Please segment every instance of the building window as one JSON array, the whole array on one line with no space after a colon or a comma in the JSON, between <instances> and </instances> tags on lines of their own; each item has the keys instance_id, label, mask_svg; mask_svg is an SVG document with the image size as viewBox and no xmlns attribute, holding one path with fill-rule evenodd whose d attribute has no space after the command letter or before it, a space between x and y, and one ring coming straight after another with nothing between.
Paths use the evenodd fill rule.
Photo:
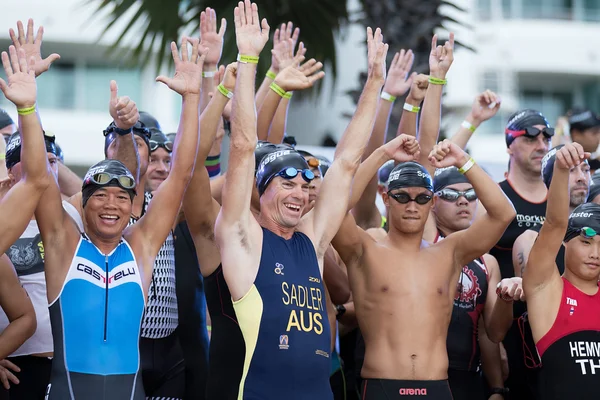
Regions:
<instances>
[{"instance_id":1,"label":"building window","mask_svg":"<svg viewBox=\"0 0 600 400\"><path fill-rule=\"evenodd\" d=\"M86 67L83 72L83 80L82 84L85 89L85 93L81 107L86 110L97 111L106 111L110 96L109 85L110 81L114 80L118 83L119 95L129 97L140 104L141 100L141 70L115 68L111 67L95 66L91 65Z\"/></svg>"},{"instance_id":2,"label":"building window","mask_svg":"<svg viewBox=\"0 0 600 400\"><path fill-rule=\"evenodd\" d=\"M480 20L490 20L491 18L491 0L478 0L477 5L478 15Z\"/></svg>"},{"instance_id":3,"label":"building window","mask_svg":"<svg viewBox=\"0 0 600 400\"><path fill-rule=\"evenodd\" d=\"M63 109L74 109L76 104L76 95L75 91L76 85L75 65L62 62L54 65L38 79L36 80L37 86L37 103L42 108Z\"/></svg>"},{"instance_id":4,"label":"building window","mask_svg":"<svg viewBox=\"0 0 600 400\"><path fill-rule=\"evenodd\" d=\"M565 114L567 110L572 106L574 97L572 92L568 92L545 90L523 90L520 95L520 109L532 109L540 111L547 119L550 124L554 126L559 117Z\"/></svg>"},{"instance_id":5,"label":"building window","mask_svg":"<svg viewBox=\"0 0 600 400\"><path fill-rule=\"evenodd\" d=\"M485 71L482 75L480 81L480 93L486 90L490 90L496 93L500 92L499 91L499 79L498 72L494 71Z\"/></svg>"}]
</instances>

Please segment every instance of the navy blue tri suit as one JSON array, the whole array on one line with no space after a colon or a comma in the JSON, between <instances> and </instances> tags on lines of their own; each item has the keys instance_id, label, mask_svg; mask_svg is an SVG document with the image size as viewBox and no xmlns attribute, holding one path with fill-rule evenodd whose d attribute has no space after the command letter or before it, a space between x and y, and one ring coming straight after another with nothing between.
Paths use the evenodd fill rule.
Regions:
<instances>
[{"instance_id":1,"label":"navy blue tri suit","mask_svg":"<svg viewBox=\"0 0 600 400\"><path fill-rule=\"evenodd\" d=\"M329 381L331 365L330 353L331 337L323 285L314 247L309 238L301 232L295 232L291 239L287 240L263 228L262 254L257 276L252 287L243 297L233 303L246 346L246 355L238 399L249 400L329 400L333 398Z\"/></svg>"},{"instance_id":2,"label":"navy blue tri suit","mask_svg":"<svg viewBox=\"0 0 600 400\"><path fill-rule=\"evenodd\" d=\"M145 298L137 262L129 245L123 238L110 254L105 255L82 233L59 296L49 306L54 345L54 356L50 381L45 400L92 400L121 399L144 400L145 396L140 373L140 355L139 348L140 332L145 303Z\"/></svg>"}]
</instances>

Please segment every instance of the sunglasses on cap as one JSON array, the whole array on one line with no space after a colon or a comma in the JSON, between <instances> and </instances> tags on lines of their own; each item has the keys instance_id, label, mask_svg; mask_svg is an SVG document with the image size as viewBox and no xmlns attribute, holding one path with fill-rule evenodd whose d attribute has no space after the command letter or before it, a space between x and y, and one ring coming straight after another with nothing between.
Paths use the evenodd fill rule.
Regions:
<instances>
[{"instance_id":1,"label":"sunglasses on cap","mask_svg":"<svg viewBox=\"0 0 600 400\"><path fill-rule=\"evenodd\" d=\"M309 182L313 180L315 176L313 172L308 169L301 170L291 167L290 167L281 171L275 176L279 176L285 179L292 179L296 177L299 173L301 173L303 178L306 182Z\"/></svg>"},{"instance_id":2,"label":"sunglasses on cap","mask_svg":"<svg viewBox=\"0 0 600 400\"><path fill-rule=\"evenodd\" d=\"M465 191L460 191L453 189L445 188L435 193L435 195L443 199L443 200L452 202L456 201L461 197L465 197L466 200L470 202L477 200L477 196L474 189L472 188Z\"/></svg>"},{"instance_id":3,"label":"sunglasses on cap","mask_svg":"<svg viewBox=\"0 0 600 400\"><path fill-rule=\"evenodd\" d=\"M411 198L409 194L405 192L400 192L392 194L393 193L388 192L388 195L401 204L406 204L412 201L416 202L417 204L422 205L427 204L432 198L432 196L422 193L418 195L414 198Z\"/></svg>"},{"instance_id":4,"label":"sunglasses on cap","mask_svg":"<svg viewBox=\"0 0 600 400\"><path fill-rule=\"evenodd\" d=\"M580 235L583 237L590 239L597 235L599 233L592 228L588 227L584 227L580 229Z\"/></svg>"},{"instance_id":5,"label":"sunglasses on cap","mask_svg":"<svg viewBox=\"0 0 600 400\"><path fill-rule=\"evenodd\" d=\"M150 147L150 151L153 152L157 150L160 147L164 148L167 152L172 152L173 150L173 142L169 141L161 142L153 140L149 140Z\"/></svg>"},{"instance_id":6,"label":"sunglasses on cap","mask_svg":"<svg viewBox=\"0 0 600 400\"><path fill-rule=\"evenodd\" d=\"M135 188L135 183L134 179L130 176L126 175L118 175L112 174L105 172L100 172L89 177L86 181L86 183L92 183L97 185L104 186L111 182L113 180L117 180L119 186L124 189L130 190Z\"/></svg>"},{"instance_id":7,"label":"sunglasses on cap","mask_svg":"<svg viewBox=\"0 0 600 400\"><path fill-rule=\"evenodd\" d=\"M517 131L507 129L505 133L509 136L513 138L513 140L518 137L523 136L530 138L536 138L539 134L543 134L546 139L550 139L554 136L555 132L554 128L548 127L540 129L533 127L528 127L524 129Z\"/></svg>"}]
</instances>

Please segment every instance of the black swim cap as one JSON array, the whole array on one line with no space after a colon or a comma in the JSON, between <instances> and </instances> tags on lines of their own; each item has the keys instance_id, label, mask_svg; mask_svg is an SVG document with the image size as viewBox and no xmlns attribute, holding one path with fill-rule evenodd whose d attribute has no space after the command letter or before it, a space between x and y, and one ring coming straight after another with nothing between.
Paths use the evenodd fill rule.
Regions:
<instances>
[{"instance_id":1,"label":"black swim cap","mask_svg":"<svg viewBox=\"0 0 600 400\"><path fill-rule=\"evenodd\" d=\"M596 178L592 178L590 184L588 197L587 201L589 202L593 202L594 198L599 195L600 195L600 177L594 177Z\"/></svg>"},{"instance_id":2,"label":"black swim cap","mask_svg":"<svg viewBox=\"0 0 600 400\"><path fill-rule=\"evenodd\" d=\"M505 138L507 147L518 137L510 132L515 132L522 131L535 125L542 125L546 127L550 127L549 123L542 113L538 111L530 109L527 109L518 111L510 116L505 131Z\"/></svg>"},{"instance_id":3,"label":"black swim cap","mask_svg":"<svg viewBox=\"0 0 600 400\"><path fill-rule=\"evenodd\" d=\"M87 172L83 180L82 189L82 199L84 208L92 194L102 187L120 187L128 192L132 202L136 194L135 188L129 188L122 186L118 179L110 179L106 184L98 184L94 182L94 178L97 174L106 173L117 177L124 176L130 178L135 183L135 179L129 170L120 161L111 159L105 159L92 166Z\"/></svg>"},{"instance_id":4,"label":"black swim cap","mask_svg":"<svg viewBox=\"0 0 600 400\"><path fill-rule=\"evenodd\" d=\"M323 179L324 178L328 170L331 166L331 161L327 158L323 156L319 155L317 155L314 157L320 161L320 168L322 175Z\"/></svg>"},{"instance_id":5,"label":"black swim cap","mask_svg":"<svg viewBox=\"0 0 600 400\"><path fill-rule=\"evenodd\" d=\"M427 169L417 162L409 161L397 165L390 173L387 184L387 190L389 191L401 188L416 187L421 187L433 192L433 188L432 179Z\"/></svg>"},{"instance_id":6,"label":"black swim cap","mask_svg":"<svg viewBox=\"0 0 600 400\"><path fill-rule=\"evenodd\" d=\"M306 159L308 159L307 162L310 168L315 168L319 170L321 176L323 176L324 175L320 167L321 167L321 163L319 159L311 153L307 151L303 150L295 149L299 153Z\"/></svg>"},{"instance_id":7,"label":"black swim cap","mask_svg":"<svg viewBox=\"0 0 600 400\"><path fill-rule=\"evenodd\" d=\"M56 143L57 155L57 156L60 161L60 162L64 164L64 153L61 147L57 144Z\"/></svg>"},{"instance_id":8,"label":"black swim cap","mask_svg":"<svg viewBox=\"0 0 600 400\"><path fill-rule=\"evenodd\" d=\"M139 111L139 121L146 127L150 129L154 128L160 131L161 129L160 125L157 120L157 119L147 112L143 111Z\"/></svg>"},{"instance_id":9,"label":"black swim cap","mask_svg":"<svg viewBox=\"0 0 600 400\"><path fill-rule=\"evenodd\" d=\"M582 228L587 227L591 228L600 234L600 205L593 203L584 203L573 210L569 217L567 230L565 236L564 241L567 242L581 233Z\"/></svg>"},{"instance_id":10,"label":"black swim cap","mask_svg":"<svg viewBox=\"0 0 600 400\"><path fill-rule=\"evenodd\" d=\"M6 146L6 155L5 159L6 167L8 170L21 161L21 137L19 132L14 132L10 137ZM44 132L44 138L46 150L47 153L51 153L59 157L59 153L57 147L55 143L55 138L53 134Z\"/></svg>"},{"instance_id":11,"label":"black swim cap","mask_svg":"<svg viewBox=\"0 0 600 400\"><path fill-rule=\"evenodd\" d=\"M256 145L254 153L255 157L255 173L258 169L261 161L264 156L269 153L273 151L277 148L277 145L266 141L259 140Z\"/></svg>"},{"instance_id":12,"label":"black swim cap","mask_svg":"<svg viewBox=\"0 0 600 400\"><path fill-rule=\"evenodd\" d=\"M565 145L559 145L554 148L550 149L548 153L544 157L542 160L542 177L545 184L548 189L550 186L553 174L557 151L561 149ZM589 162L586 160L583 161L587 164Z\"/></svg>"},{"instance_id":13,"label":"black swim cap","mask_svg":"<svg viewBox=\"0 0 600 400\"><path fill-rule=\"evenodd\" d=\"M0 129L2 129L8 126L13 125L15 124L9 115L5 110L0 108Z\"/></svg>"},{"instance_id":14,"label":"black swim cap","mask_svg":"<svg viewBox=\"0 0 600 400\"><path fill-rule=\"evenodd\" d=\"M389 160L380 167L377 174L378 176L378 184L383 185L387 185L387 182L389 178L390 173L394 167L395 163L395 161L393 160Z\"/></svg>"},{"instance_id":15,"label":"black swim cap","mask_svg":"<svg viewBox=\"0 0 600 400\"><path fill-rule=\"evenodd\" d=\"M576 130L583 131L600 126L600 117L590 109L577 107L568 111L566 115L568 119L570 130Z\"/></svg>"},{"instance_id":16,"label":"black swim cap","mask_svg":"<svg viewBox=\"0 0 600 400\"><path fill-rule=\"evenodd\" d=\"M274 151L270 152L263 157L256 173L256 183L260 197L264 193L268 185L273 179L275 176L288 168L295 168L302 171L309 170L309 166L306 160L299 152L284 145L278 145Z\"/></svg>"},{"instance_id":17,"label":"black swim cap","mask_svg":"<svg viewBox=\"0 0 600 400\"><path fill-rule=\"evenodd\" d=\"M433 189L435 193L450 185L461 183L470 183L466 176L459 172L458 168L454 167L449 167L445 168L440 168L435 170L433 181Z\"/></svg>"},{"instance_id":18,"label":"black swim cap","mask_svg":"<svg viewBox=\"0 0 600 400\"><path fill-rule=\"evenodd\" d=\"M161 147L169 153L173 152L173 142L161 131L155 128L150 128L151 133L150 142L150 152L152 153Z\"/></svg>"},{"instance_id":19,"label":"black swim cap","mask_svg":"<svg viewBox=\"0 0 600 400\"><path fill-rule=\"evenodd\" d=\"M149 140L150 142L151 133L150 129L142 122L138 120L132 129L134 134L142 138L150 151L150 147ZM107 128L104 132L105 139L105 143L104 150L105 156L107 156L107 152L109 145L115 140L117 133L114 131L115 125L113 121Z\"/></svg>"}]
</instances>

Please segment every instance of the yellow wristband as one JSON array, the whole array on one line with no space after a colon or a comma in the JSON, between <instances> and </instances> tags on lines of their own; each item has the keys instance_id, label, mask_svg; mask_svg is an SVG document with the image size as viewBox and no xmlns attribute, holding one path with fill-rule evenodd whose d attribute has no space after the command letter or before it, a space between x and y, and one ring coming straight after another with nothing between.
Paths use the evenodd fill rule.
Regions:
<instances>
[{"instance_id":1,"label":"yellow wristband","mask_svg":"<svg viewBox=\"0 0 600 400\"><path fill-rule=\"evenodd\" d=\"M383 99L388 101L393 102L396 100L396 96L394 96L384 91L383 90L380 96Z\"/></svg>"},{"instance_id":2,"label":"yellow wristband","mask_svg":"<svg viewBox=\"0 0 600 400\"><path fill-rule=\"evenodd\" d=\"M268 70L266 74L266 77L272 80L274 80L276 77L276 73L271 70Z\"/></svg>"},{"instance_id":3,"label":"yellow wristband","mask_svg":"<svg viewBox=\"0 0 600 400\"><path fill-rule=\"evenodd\" d=\"M272 82L269 87L276 93L282 97L283 98L290 99L292 96L292 92L286 92L278 85L274 82Z\"/></svg>"},{"instance_id":4,"label":"yellow wristband","mask_svg":"<svg viewBox=\"0 0 600 400\"><path fill-rule=\"evenodd\" d=\"M211 332L212 330L212 326L211 325L207 325L206 327L208 332Z\"/></svg>"},{"instance_id":5,"label":"yellow wristband","mask_svg":"<svg viewBox=\"0 0 600 400\"><path fill-rule=\"evenodd\" d=\"M36 109L36 105L35 104L32 106L27 108L17 109L18 114L23 116L35 113Z\"/></svg>"},{"instance_id":6,"label":"yellow wristband","mask_svg":"<svg viewBox=\"0 0 600 400\"><path fill-rule=\"evenodd\" d=\"M475 160L471 157L462 167L457 170L462 174L464 174L470 170L475 164Z\"/></svg>"},{"instance_id":7,"label":"yellow wristband","mask_svg":"<svg viewBox=\"0 0 600 400\"><path fill-rule=\"evenodd\" d=\"M473 133L475 132L476 128L476 127L472 125L472 124L465 120L464 120L461 125L463 128L467 129Z\"/></svg>"},{"instance_id":8,"label":"yellow wristband","mask_svg":"<svg viewBox=\"0 0 600 400\"><path fill-rule=\"evenodd\" d=\"M2 161L6 159L6 154L4 153L0 153L0 161Z\"/></svg>"},{"instance_id":9,"label":"yellow wristband","mask_svg":"<svg viewBox=\"0 0 600 400\"><path fill-rule=\"evenodd\" d=\"M429 83L436 85L444 85L448 82L447 81L446 79L441 79L429 76Z\"/></svg>"},{"instance_id":10,"label":"yellow wristband","mask_svg":"<svg viewBox=\"0 0 600 400\"><path fill-rule=\"evenodd\" d=\"M404 103L403 109L410 112L414 113L418 113L421 109L421 107L415 106L412 105L408 103Z\"/></svg>"},{"instance_id":11,"label":"yellow wristband","mask_svg":"<svg viewBox=\"0 0 600 400\"><path fill-rule=\"evenodd\" d=\"M258 64L259 58L258 56L251 56L238 54L237 61L240 62L245 63Z\"/></svg>"},{"instance_id":12,"label":"yellow wristband","mask_svg":"<svg viewBox=\"0 0 600 400\"><path fill-rule=\"evenodd\" d=\"M231 99L233 96L233 92L230 91L226 88L225 88L223 84L219 84L217 87L217 90L222 94L228 98Z\"/></svg>"}]
</instances>

